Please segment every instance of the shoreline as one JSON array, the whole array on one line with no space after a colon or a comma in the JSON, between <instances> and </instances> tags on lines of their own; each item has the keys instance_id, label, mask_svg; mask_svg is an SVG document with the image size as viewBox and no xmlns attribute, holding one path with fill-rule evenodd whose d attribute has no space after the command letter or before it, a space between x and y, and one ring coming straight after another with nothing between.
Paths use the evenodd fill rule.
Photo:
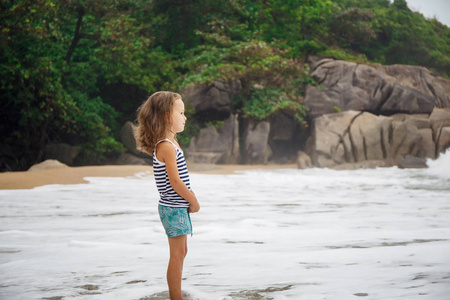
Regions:
<instances>
[{"instance_id":1,"label":"shoreline","mask_svg":"<svg viewBox=\"0 0 450 300\"><path fill-rule=\"evenodd\" d=\"M90 177L137 177L136 175L144 173L148 175L153 173L151 165L103 165L101 166L91 166L69 167L55 168L36 171L24 171L6 172L0 173L0 190L13 189L30 189L40 186L52 184L83 184L90 183L83 178ZM230 165L188 164L189 172L193 174L214 174L221 175L234 174L238 171L254 170L261 169L267 170L270 169L284 169L297 168L296 164L278 164L256 165Z\"/></svg>"}]
</instances>

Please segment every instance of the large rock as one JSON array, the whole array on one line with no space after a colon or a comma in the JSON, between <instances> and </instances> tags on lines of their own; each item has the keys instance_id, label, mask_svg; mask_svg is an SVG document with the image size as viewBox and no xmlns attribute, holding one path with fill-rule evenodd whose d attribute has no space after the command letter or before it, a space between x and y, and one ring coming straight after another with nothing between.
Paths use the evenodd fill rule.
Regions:
<instances>
[{"instance_id":1,"label":"large rock","mask_svg":"<svg viewBox=\"0 0 450 300\"><path fill-rule=\"evenodd\" d=\"M312 145L310 149L313 152L309 154L312 159L315 166L322 167L329 167L346 162L346 161L352 159L349 150L348 129L354 118L355 118L362 113L355 111L349 111L341 114L327 114L317 118L313 121L312 140ZM344 134L347 135L347 141L344 140Z\"/></svg>"},{"instance_id":2,"label":"large rock","mask_svg":"<svg viewBox=\"0 0 450 300\"><path fill-rule=\"evenodd\" d=\"M74 160L79 154L81 150L81 147L77 146L72 146L68 144L62 143L57 143L53 144L49 144L45 146L44 153L46 159L52 159L57 160L63 163L68 165L72 165Z\"/></svg>"},{"instance_id":3,"label":"large rock","mask_svg":"<svg viewBox=\"0 0 450 300\"><path fill-rule=\"evenodd\" d=\"M409 168L427 168L426 159L407 155L406 157L401 160L398 164L398 167L402 169Z\"/></svg>"},{"instance_id":4,"label":"large rock","mask_svg":"<svg viewBox=\"0 0 450 300\"><path fill-rule=\"evenodd\" d=\"M225 151L221 158L218 161L218 163L225 164L236 164L240 162L239 132L239 128L238 115L231 115L229 119L220 127L219 132L221 139L220 143L224 144L227 146Z\"/></svg>"},{"instance_id":5,"label":"large rock","mask_svg":"<svg viewBox=\"0 0 450 300\"><path fill-rule=\"evenodd\" d=\"M182 96L193 106L196 112L196 118L203 121L216 120L224 120L230 116L231 112L231 100L236 96L237 96L242 88L240 80L230 81L217 80L212 85L200 85L186 90L182 92Z\"/></svg>"},{"instance_id":6,"label":"large rock","mask_svg":"<svg viewBox=\"0 0 450 300\"><path fill-rule=\"evenodd\" d=\"M312 70L311 74L321 86L308 86L306 91L305 104L310 108L309 116L313 118L329 113L352 110L370 112L374 114L390 115L398 113L406 113L410 114L423 113L430 114L434 107L442 108L450 107L450 81L433 75L426 69L421 67L399 65L389 66L376 66L360 65L355 63L328 59L324 59L311 64Z\"/></svg>"},{"instance_id":7,"label":"large rock","mask_svg":"<svg viewBox=\"0 0 450 300\"><path fill-rule=\"evenodd\" d=\"M122 127L120 131L120 138L123 144L126 148L128 151L137 156L142 156L142 152L138 150L137 151L137 147L136 140L134 134L135 125L132 122L128 121Z\"/></svg>"},{"instance_id":8,"label":"large rock","mask_svg":"<svg viewBox=\"0 0 450 300\"><path fill-rule=\"evenodd\" d=\"M440 77L436 78L435 77L436 84L430 86L430 89L432 89L434 94L443 93L443 96L438 96L439 105L437 105L437 107L442 108L450 108L450 99L449 101L450 95L450 81L444 78Z\"/></svg>"},{"instance_id":9,"label":"large rock","mask_svg":"<svg viewBox=\"0 0 450 300\"><path fill-rule=\"evenodd\" d=\"M38 171L52 169L64 168L68 168L68 166L67 165L62 163L57 160L51 159L49 159L34 165L29 168L28 171Z\"/></svg>"},{"instance_id":10,"label":"large rock","mask_svg":"<svg viewBox=\"0 0 450 300\"><path fill-rule=\"evenodd\" d=\"M325 59L316 63L315 68L311 74L321 86L308 86L306 92L305 104L310 108L309 116L313 118L325 114L341 111L353 110L360 111L368 111L375 112L381 103L391 92L391 87L386 83L383 73L369 66L336 60Z\"/></svg>"},{"instance_id":11,"label":"large rock","mask_svg":"<svg viewBox=\"0 0 450 300\"><path fill-rule=\"evenodd\" d=\"M270 123L266 121L263 121L256 124L252 124L248 126L245 135L245 146L246 162L250 164L265 164L267 163L272 152L268 144L268 140L270 131Z\"/></svg>"},{"instance_id":12,"label":"large rock","mask_svg":"<svg viewBox=\"0 0 450 300\"><path fill-rule=\"evenodd\" d=\"M435 106L439 108L450 108L450 81L438 76L433 75L428 69L419 66L403 65L389 65L380 67L380 69L386 76L386 80L390 83L404 86L418 91L425 95L430 96L434 98Z\"/></svg>"},{"instance_id":13,"label":"large rock","mask_svg":"<svg viewBox=\"0 0 450 300\"><path fill-rule=\"evenodd\" d=\"M450 127L446 127L442 128L439 134L439 138L437 144L436 151L437 149L437 155L438 157L439 153L444 153L449 147L450 149Z\"/></svg>"},{"instance_id":14,"label":"large rock","mask_svg":"<svg viewBox=\"0 0 450 300\"><path fill-rule=\"evenodd\" d=\"M430 116L424 114L408 115L400 114L392 116L392 143L389 154L389 157L393 158L396 164L407 155L409 155L420 158L430 158L435 159L437 156L436 147L436 143L433 137L433 130ZM440 109L435 109L436 110L442 110Z\"/></svg>"},{"instance_id":15,"label":"large rock","mask_svg":"<svg viewBox=\"0 0 450 300\"><path fill-rule=\"evenodd\" d=\"M409 115L385 116L377 116L367 112L351 111L324 115L314 120L309 150L312 159L315 166L324 167L335 167L339 165L352 164L361 165L361 162L373 162L373 165L384 166L397 165L405 156L409 155L421 158L435 158L435 145L431 128L431 123L427 117L423 115L407 116Z\"/></svg>"},{"instance_id":16,"label":"large rock","mask_svg":"<svg viewBox=\"0 0 450 300\"><path fill-rule=\"evenodd\" d=\"M192 163L213 164L218 163L229 164L238 163L240 160L239 143L239 128L238 115L231 115L229 119L224 122L218 130L212 125L206 128L201 129L198 137L192 139L188 149L186 149L186 156Z\"/></svg>"},{"instance_id":17,"label":"large rock","mask_svg":"<svg viewBox=\"0 0 450 300\"><path fill-rule=\"evenodd\" d=\"M406 113L410 114L423 113L431 113L435 105L435 99L432 95L428 95L421 93L421 92L409 87L396 84L392 87L391 92L387 98L383 99L381 107L379 113L386 115L391 115L397 113Z\"/></svg>"},{"instance_id":18,"label":"large rock","mask_svg":"<svg viewBox=\"0 0 450 300\"><path fill-rule=\"evenodd\" d=\"M312 161L309 155L302 151L298 151L297 158L296 162L297 164L298 169L302 169L311 168L313 167Z\"/></svg>"},{"instance_id":19,"label":"large rock","mask_svg":"<svg viewBox=\"0 0 450 300\"><path fill-rule=\"evenodd\" d=\"M446 149L450 147L450 108L443 109L439 109L435 108L431 114L430 119L431 127L433 131L433 138L436 144L436 157L440 153L445 152Z\"/></svg>"}]
</instances>

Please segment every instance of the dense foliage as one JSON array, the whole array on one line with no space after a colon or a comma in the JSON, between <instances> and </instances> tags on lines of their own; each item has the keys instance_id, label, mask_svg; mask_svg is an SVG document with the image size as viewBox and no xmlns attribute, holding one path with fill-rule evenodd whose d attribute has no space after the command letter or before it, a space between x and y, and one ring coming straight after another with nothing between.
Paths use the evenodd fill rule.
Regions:
<instances>
[{"instance_id":1,"label":"dense foliage","mask_svg":"<svg viewBox=\"0 0 450 300\"><path fill-rule=\"evenodd\" d=\"M179 90L200 83L210 83L217 79L242 80L242 94L233 101L233 109L242 115L256 119L266 119L278 110L290 111L300 125L306 126L305 109L302 101L306 85L315 83L309 76L305 61L310 54L360 62L397 63L425 66L447 78L450 74L450 29L433 19L425 19L421 14L411 11L404 0L362 0L270 0L266 1L246 0L192 0L188 1L168 0L145 1L141 0L0 0L0 45L1 123L0 127L1 143L0 161L2 170L25 169L42 159L45 145L54 142L62 142L83 147L76 164L102 163L116 156L124 149L118 140L119 127L127 120L134 120L136 107L150 94L161 89ZM199 130L195 120L180 139L186 144L190 135Z\"/></svg>"}]
</instances>

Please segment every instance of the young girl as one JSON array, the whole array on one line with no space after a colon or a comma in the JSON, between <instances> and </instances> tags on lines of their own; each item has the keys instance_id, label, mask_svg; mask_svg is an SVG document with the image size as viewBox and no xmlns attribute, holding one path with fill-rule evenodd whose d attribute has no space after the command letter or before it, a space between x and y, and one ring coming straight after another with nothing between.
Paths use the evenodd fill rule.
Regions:
<instances>
[{"instance_id":1,"label":"young girl","mask_svg":"<svg viewBox=\"0 0 450 300\"><path fill-rule=\"evenodd\" d=\"M189 213L199 212L200 206L194 193L190 188L189 176L183 153L176 139L176 134L183 131L187 119L184 114L184 104L179 94L163 91L152 95L138 108L138 124L135 134L138 146L141 150L153 156L153 165L155 181L160 194L159 207L159 215L169 241L170 257L167 272L167 279L170 297L173 300L183 299L181 289L182 271L184 259L187 253L187 235L192 233L192 226Z\"/></svg>"}]
</instances>

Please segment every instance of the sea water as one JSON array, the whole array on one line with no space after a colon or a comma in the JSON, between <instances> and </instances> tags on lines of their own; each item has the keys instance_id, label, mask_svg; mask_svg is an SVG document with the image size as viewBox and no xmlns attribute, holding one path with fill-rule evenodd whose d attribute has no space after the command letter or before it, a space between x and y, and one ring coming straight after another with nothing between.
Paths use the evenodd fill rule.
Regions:
<instances>
[{"instance_id":1,"label":"sea water","mask_svg":"<svg viewBox=\"0 0 450 300\"><path fill-rule=\"evenodd\" d=\"M238 300L295 299L450 299L450 152L434 161L428 161L429 169L410 169L386 168L346 171L313 168L304 170L289 169L244 171L231 175L213 175L191 174L192 185L201 204L201 212L191 215L195 235L188 237L188 251L183 274L183 289L187 299L213 300L218 299ZM167 299L166 272L168 257L168 244L157 211L157 193L152 175L144 173L132 178L88 178L89 184L63 185L49 185L28 190L0 190L0 299L118 299Z\"/></svg>"}]
</instances>

